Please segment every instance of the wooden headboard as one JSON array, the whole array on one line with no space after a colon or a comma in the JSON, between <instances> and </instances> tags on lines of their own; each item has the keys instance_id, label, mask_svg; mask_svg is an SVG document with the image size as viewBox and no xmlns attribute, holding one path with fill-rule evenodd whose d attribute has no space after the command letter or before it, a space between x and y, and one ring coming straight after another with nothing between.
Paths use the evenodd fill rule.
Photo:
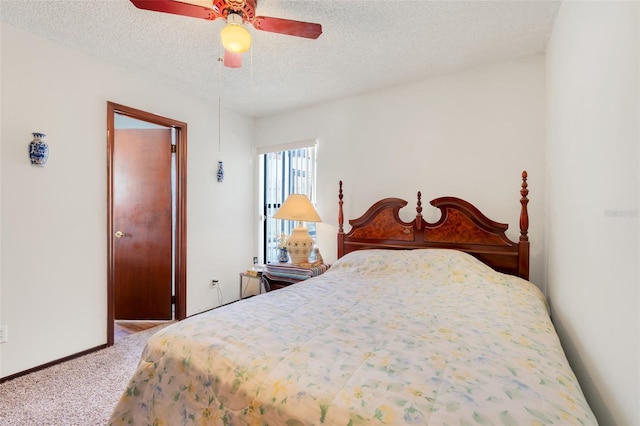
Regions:
<instances>
[{"instance_id":1,"label":"wooden headboard","mask_svg":"<svg viewBox=\"0 0 640 426\"><path fill-rule=\"evenodd\" d=\"M338 259L349 252L365 249L381 249L450 248L469 253L493 268L499 271L529 279L529 249L528 228L529 224L527 208L528 198L527 172L523 170L521 187L520 234L518 243L511 241L505 234L509 224L496 222L488 218L469 202L455 197L443 197L432 200L429 204L441 210L441 218L435 223L426 222L422 216L421 192L417 193L416 218L407 224L399 218L399 210L407 205L407 201L397 198L386 198L374 203L361 217L348 221L352 228L348 233L344 233L343 195L342 180L339 184L338 245Z\"/></svg>"}]
</instances>

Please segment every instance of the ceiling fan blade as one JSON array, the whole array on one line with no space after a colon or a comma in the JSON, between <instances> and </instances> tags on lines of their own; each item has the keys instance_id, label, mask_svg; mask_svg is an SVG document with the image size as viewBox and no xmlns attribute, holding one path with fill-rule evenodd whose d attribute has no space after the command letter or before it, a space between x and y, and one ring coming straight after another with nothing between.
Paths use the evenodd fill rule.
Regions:
<instances>
[{"instance_id":1,"label":"ceiling fan blade","mask_svg":"<svg viewBox=\"0 0 640 426\"><path fill-rule=\"evenodd\" d=\"M167 0L130 0L137 8L147 10L167 13L209 20L215 20L221 16L217 10L203 6L189 3L184 3L179 1Z\"/></svg>"},{"instance_id":2,"label":"ceiling fan blade","mask_svg":"<svg viewBox=\"0 0 640 426\"><path fill-rule=\"evenodd\" d=\"M223 62L224 66L231 68L240 68L242 65L242 54L236 53L231 52L225 49Z\"/></svg>"},{"instance_id":3,"label":"ceiling fan blade","mask_svg":"<svg viewBox=\"0 0 640 426\"><path fill-rule=\"evenodd\" d=\"M322 33L322 27L320 24L297 21L279 18L266 17L258 16L253 19L251 23L258 30L283 34L313 39L317 39Z\"/></svg>"}]
</instances>

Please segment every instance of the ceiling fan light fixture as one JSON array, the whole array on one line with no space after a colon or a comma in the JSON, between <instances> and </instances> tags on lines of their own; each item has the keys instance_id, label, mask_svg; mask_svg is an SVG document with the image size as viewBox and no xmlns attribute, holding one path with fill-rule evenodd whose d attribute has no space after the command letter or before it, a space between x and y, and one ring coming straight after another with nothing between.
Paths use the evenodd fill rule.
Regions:
<instances>
[{"instance_id":1,"label":"ceiling fan light fixture","mask_svg":"<svg viewBox=\"0 0 640 426\"><path fill-rule=\"evenodd\" d=\"M251 35L244 27L242 18L240 15L233 13L229 13L227 19L227 25L222 29L220 34L223 47L229 52L241 54L247 52L251 45Z\"/></svg>"}]
</instances>

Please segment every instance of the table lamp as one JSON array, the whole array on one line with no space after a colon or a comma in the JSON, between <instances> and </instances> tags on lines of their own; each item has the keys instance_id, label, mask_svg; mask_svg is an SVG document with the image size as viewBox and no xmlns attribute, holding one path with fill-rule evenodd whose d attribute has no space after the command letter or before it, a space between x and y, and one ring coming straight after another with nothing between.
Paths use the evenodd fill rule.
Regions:
<instances>
[{"instance_id":1,"label":"table lamp","mask_svg":"<svg viewBox=\"0 0 640 426\"><path fill-rule=\"evenodd\" d=\"M302 194L291 194L285 201L272 217L276 219L293 220L298 221L298 225L293 229L292 233L287 240L287 248L293 265L299 265L302 263L306 263L313 248L314 242L307 230L301 222L321 222L321 219L307 196Z\"/></svg>"}]
</instances>

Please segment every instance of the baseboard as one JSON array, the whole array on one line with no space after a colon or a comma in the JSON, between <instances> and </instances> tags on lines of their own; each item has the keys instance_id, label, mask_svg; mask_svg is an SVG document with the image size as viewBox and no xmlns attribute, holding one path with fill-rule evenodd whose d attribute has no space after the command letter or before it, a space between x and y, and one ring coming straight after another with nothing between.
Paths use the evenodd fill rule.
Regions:
<instances>
[{"instance_id":1,"label":"baseboard","mask_svg":"<svg viewBox=\"0 0 640 426\"><path fill-rule=\"evenodd\" d=\"M4 377L0 378L0 384L28 374L45 369L52 366L89 354L105 348L108 346L104 344L70 355L38 366Z\"/></svg>"}]
</instances>

